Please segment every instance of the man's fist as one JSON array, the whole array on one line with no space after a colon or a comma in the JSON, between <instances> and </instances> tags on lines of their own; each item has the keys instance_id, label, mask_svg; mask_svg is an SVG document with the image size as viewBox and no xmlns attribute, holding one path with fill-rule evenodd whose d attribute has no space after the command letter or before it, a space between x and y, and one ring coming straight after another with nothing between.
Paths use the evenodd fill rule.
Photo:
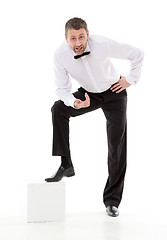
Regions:
<instances>
[{"instance_id":1,"label":"man's fist","mask_svg":"<svg viewBox=\"0 0 167 240\"><path fill-rule=\"evenodd\" d=\"M76 99L74 103L74 107L78 109L83 108L89 107L90 105L90 99L87 93L85 93L85 97L86 99L87 100L83 101L79 99Z\"/></svg>"}]
</instances>

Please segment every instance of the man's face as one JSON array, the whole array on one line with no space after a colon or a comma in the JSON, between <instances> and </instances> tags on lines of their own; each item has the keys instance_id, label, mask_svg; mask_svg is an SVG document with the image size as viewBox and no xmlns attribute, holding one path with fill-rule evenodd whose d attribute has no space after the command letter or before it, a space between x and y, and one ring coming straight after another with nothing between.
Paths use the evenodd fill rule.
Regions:
<instances>
[{"instance_id":1,"label":"man's face","mask_svg":"<svg viewBox=\"0 0 167 240\"><path fill-rule=\"evenodd\" d=\"M67 33L66 40L69 44L75 53L79 55L83 53L85 50L87 45L87 41L89 37L89 32L85 32L87 31L83 28L82 28L78 30L73 29L69 29Z\"/></svg>"}]
</instances>

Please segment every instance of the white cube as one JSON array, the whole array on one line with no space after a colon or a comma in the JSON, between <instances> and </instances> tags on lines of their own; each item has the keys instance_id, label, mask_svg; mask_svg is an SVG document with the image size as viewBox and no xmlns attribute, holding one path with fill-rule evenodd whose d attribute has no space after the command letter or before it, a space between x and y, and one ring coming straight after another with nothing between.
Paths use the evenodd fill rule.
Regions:
<instances>
[{"instance_id":1,"label":"white cube","mask_svg":"<svg viewBox=\"0 0 167 240\"><path fill-rule=\"evenodd\" d=\"M58 182L54 183L40 183L28 184L27 205L27 221L30 222L37 222L56 221L63 220L65 216L65 183L63 182Z\"/></svg>"}]
</instances>

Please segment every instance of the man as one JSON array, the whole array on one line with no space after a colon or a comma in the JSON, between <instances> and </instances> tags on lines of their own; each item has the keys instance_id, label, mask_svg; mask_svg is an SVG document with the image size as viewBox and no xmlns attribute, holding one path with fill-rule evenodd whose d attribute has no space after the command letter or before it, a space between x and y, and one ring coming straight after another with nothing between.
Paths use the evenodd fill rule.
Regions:
<instances>
[{"instance_id":1,"label":"man","mask_svg":"<svg viewBox=\"0 0 167 240\"><path fill-rule=\"evenodd\" d=\"M74 117L101 108L107 120L108 154L108 170L109 174L103 195L103 199L108 215L114 217L119 215L118 207L121 201L123 189L126 166L126 113L127 95L126 90L131 84L136 85L140 75L143 58L143 53L139 49L126 44L122 44L107 38L99 36L89 36L89 33L86 22L80 18L73 18L68 20L65 26L65 37L66 41L58 48L55 54L54 61L57 89L57 94L61 100L55 102L52 108L53 130L53 156L61 156L61 164L58 171L51 177L44 180L48 182L55 182L59 181L64 177L70 177L75 175L74 169L71 158L69 140L69 121L70 117ZM124 77L119 74L112 64L111 58L128 59L131 64L130 70L128 76ZM75 93L71 94L71 85L70 76L76 79L79 83L81 87Z\"/></svg>"}]
</instances>

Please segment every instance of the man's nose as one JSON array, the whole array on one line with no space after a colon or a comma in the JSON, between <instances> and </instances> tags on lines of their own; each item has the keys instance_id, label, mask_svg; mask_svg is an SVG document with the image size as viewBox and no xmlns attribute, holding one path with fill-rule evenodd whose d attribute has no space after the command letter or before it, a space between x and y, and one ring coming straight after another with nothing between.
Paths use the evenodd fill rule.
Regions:
<instances>
[{"instance_id":1,"label":"man's nose","mask_svg":"<svg viewBox=\"0 0 167 240\"><path fill-rule=\"evenodd\" d=\"M76 45L80 46L80 40L78 39L76 39Z\"/></svg>"}]
</instances>

